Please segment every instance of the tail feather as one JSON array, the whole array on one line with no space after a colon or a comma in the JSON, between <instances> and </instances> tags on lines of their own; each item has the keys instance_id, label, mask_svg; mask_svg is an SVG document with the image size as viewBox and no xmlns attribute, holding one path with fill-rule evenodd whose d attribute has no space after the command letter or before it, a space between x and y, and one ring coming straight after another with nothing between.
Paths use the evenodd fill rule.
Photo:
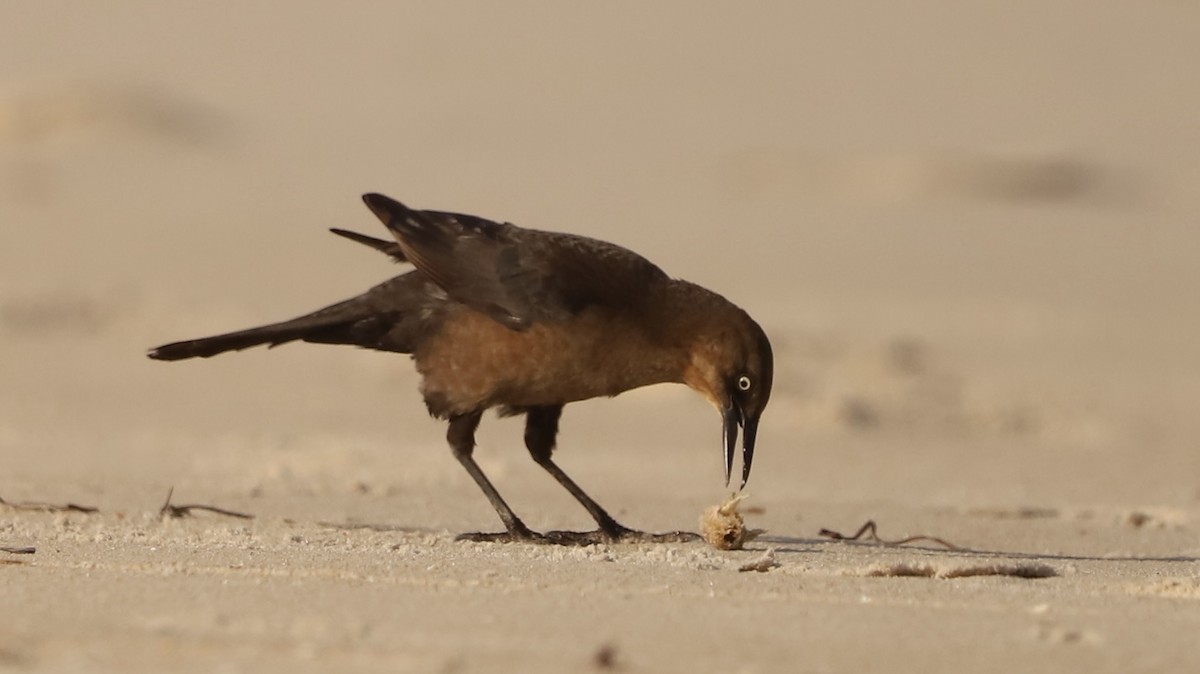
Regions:
<instances>
[{"instance_id":1,"label":"tail feather","mask_svg":"<svg viewBox=\"0 0 1200 674\"><path fill-rule=\"evenodd\" d=\"M265 328L259 328L205 338L176 342L156 347L147 352L148 357L155 360L174 361L197 357L208 358L227 351L243 349L267 343L273 346L292 340L286 339L275 339L260 331Z\"/></svg>"},{"instance_id":2,"label":"tail feather","mask_svg":"<svg viewBox=\"0 0 1200 674\"><path fill-rule=\"evenodd\" d=\"M411 354L416 343L429 327L425 319L429 313L428 302L437 302L428 295L428 282L418 274L410 273L389 280L356 297L340 302L306 315L282 322L204 338L171 343L151 349L147 354L152 359L170 361L199 357L206 358L228 351L240 350L261 345L272 347L292 341L352 345L375 350Z\"/></svg>"},{"instance_id":3,"label":"tail feather","mask_svg":"<svg viewBox=\"0 0 1200 674\"><path fill-rule=\"evenodd\" d=\"M305 340L309 337L320 337L323 332L328 332L344 326L344 322L329 324L312 324L308 317L199 339L181 341L160 346L150 350L147 354L151 359L173 361L197 357L208 358L224 352L240 350L265 344L271 347L297 340Z\"/></svg>"}]
</instances>

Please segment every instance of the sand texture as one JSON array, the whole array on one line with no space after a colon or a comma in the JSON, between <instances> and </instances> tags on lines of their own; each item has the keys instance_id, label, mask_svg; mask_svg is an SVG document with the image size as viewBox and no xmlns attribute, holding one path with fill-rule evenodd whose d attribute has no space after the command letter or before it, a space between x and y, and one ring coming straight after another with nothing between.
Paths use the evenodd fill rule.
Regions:
<instances>
[{"instance_id":1,"label":"sand texture","mask_svg":"<svg viewBox=\"0 0 1200 674\"><path fill-rule=\"evenodd\" d=\"M1102 3L768 3L749 8L700 3L32 3L0 0L0 499L0 672L184 672L1187 672L1200 670L1200 264L1199 4L1186 2ZM775 381L742 511L746 528L767 530L739 550L719 551L702 542L568 547L455 542L455 533L498 529L498 519L444 444L445 425L426 415L408 358L304 343L173 364L147 360L147 347L288 318L349 297L405 268L329 233L329 226L385 235L358 195L380 191L417 207L459 211L616 241L740 304L761 322L775 344ZM623 524L653 531L696 530L702 511L725 500L718 414L686 387L660 386L566 407L556 460ZM590 529L587 514L527 457L519 421L486 415L479 433L478 461L527 524L538 529ZM822 528L850 537L869 520L879 539L833 540Z\"/></svg>"}]
</instances>

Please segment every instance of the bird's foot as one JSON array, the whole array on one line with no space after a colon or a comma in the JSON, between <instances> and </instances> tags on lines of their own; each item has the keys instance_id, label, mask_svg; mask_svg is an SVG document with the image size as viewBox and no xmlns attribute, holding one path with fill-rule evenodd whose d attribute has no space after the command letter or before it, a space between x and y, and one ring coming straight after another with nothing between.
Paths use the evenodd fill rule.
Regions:
<instances>
[{"instance_id":1,"label":"bird's foot","mask_svg":"<svg viewBox=\"0 0 1200 674\"><path fill-rule=\"evenodd\" d=\"M471 532L455 535L455 541L485 542L492 543L550 543L551 541L546 540L544 535L534 531L517 532L506 531L502 532Z\"/></svg>"},{"instance_id":2,"label":"bird's foot","mask_svg":"<svg viewBox=\"0 0 1200 674\"><path fill-rule=\"evenodd\" d=\"M627 543L687 543L702 540L701 536L697 533L682 531L674 531L658 533L633 530L622 527L622 530L614 534L602 531L588 532L590 534L599 534L607 537L606 542Z\"/></svg>"},{"instance_id":3,"label":"bird's foot","mask_svg":"<svg viewBox=\"0 0 1200 674\"><path fill-rule=\"evenodd\" d=\"M456 536L455 540L462 541L500 543L526 543L569 546L584 546L614 543L685 543L701 540L701 536L695 533L680 531L657 533L643 532L622 527L617 531L607 531L599 529L591 531L552 531L541 533L530 530L497 532L492 533L478 532L464 533Z\"/></svg>"},{"instance_id":4,"label":"bird's foot","mask_svg":"<svg viewBox=\"0 0 1200 674\"><path fill-rule=\"evenodd\" d=\"M702 536L689 532L679 531L660 533L654 533L639 531L624 526L603 512L598 520L599 530L577 534L586 538L593 537L601 537L597 542L626 543L682 543L700 540ZM572 534L574 532L552 532L547 536L556 533Z\"/></svg>"},{"instance_id":5,"label":"bird's foot","mask_svg":"<svg viewBox=\"0 0 1200 674\"><path fill-rule=\"evenodd\" d=\"M542 535L544 543L579 546L620 543L683 543L702 540L698 534L680 531L661 533L645 532L622 527L616 529L610 528L588 531L549 531Z\"/></svg>"},{"instance_id":6,"label":"bird's foot","mask_svg":"<svg viewBox=\"0 0 1200 674\"><path fill-rule=\"evenodd\" d=\"M546 540L546 536L527 527L519 520L515 520L505 531L492 533L484 532L472 532L460 534L455 537L456 541L488 542L499 543L514 543L518 542L537 543L552 543L553 541Z\"/></svg>"},{"instance_id":7,"label":"bird's foot","mask_svg":"<svg viewBox=\"0 0 1200 674\"><path fill-rule=\"evenodd\" d=\"M614 543L684 543L702 540L700 535L692 532L678 531L659 533L651 533L631 529L620 524L605 513L599 520L599 528L592 531L569 531L557 530L540 533L529 528L519 519L513 518L506 531L491 533L478 532L464 533L457 536L455 540L462 541L500 543L527 543L572 546L583 546Z\"/></svg>"}]
</instances>

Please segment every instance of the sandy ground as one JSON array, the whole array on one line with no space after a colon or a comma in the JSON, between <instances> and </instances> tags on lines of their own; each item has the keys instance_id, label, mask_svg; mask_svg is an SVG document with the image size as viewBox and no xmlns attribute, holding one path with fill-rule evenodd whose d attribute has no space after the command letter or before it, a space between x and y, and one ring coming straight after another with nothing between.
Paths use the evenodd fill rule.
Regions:
<instances>
[{"instance_id":1,"label":"sandy ground","mask_svg":"<svg viewBox=\"0 0 1200 674\"><path fill-rule=\"evenodd\" d=\"M428 671L1179 672L1200 670L1200 416L1199 192L1200 169L1199 6L1184 2L863 5L780 3L751 11L683 3L350 3L32 3L0 1L0 498L97 507L96 513L0 507L0 546L36 546L35 554L0 553L0 671ZM444 426L424 415L410 363L399 357L305 344L169 365L144 358L147 346L292 316L351 295L397 271L385 259L326 234L329 226L381 231L357 197L378 190L417 206L457 210L615 240L741 304L762 322L774 341L778 371L749 488L750 524L769 532L743 551L719 552L702 544L551 547L455 543L454 533L498 527L494 514L443 445ZM657 387L566 409L559 461L625 524L655 530L694 528L702 509L723 499L717 414L683 387ZM485 418L479 460L520 514L535 528L587 528L588 517L526 457L518 422ZM884 538L934 535L962 549L921 540L898 548L827 540L821 528L850 533L871 518ZM210 505L255 515L249 520L201 511L180 519L158 513L170 487L175 505ZM739 571L771 550L775 566Z\"/></svg>"}]
</instances>

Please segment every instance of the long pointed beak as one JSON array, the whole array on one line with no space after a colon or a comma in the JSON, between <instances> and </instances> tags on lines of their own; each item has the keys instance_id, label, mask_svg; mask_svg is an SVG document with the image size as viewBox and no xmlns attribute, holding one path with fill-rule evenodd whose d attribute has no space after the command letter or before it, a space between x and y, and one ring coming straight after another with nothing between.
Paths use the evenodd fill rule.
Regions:
<instances>
[{"instance_id":1,"label":"long pointed beak","mask_svg":"<svg viewBox=\"0 0 1200 674\"><path fill-rule=\"evenodd\" d=\"M741 411L736 405L731 404L721 410L723 423L725 472L725 483L728 488L731 477L735 450L738 437L738 432L742 419Z\"/></svg>"},{"instance_id":2,"label":"long pointed beak","mask_svg":"<svg viewBox=\"0 0 1200 674\"><path fill-rule=\"evenodd\" d=\"M758 418L746 418L743 423L743 446L742 469L742 479L740 489L744 489L750 474L753 459L758 423Z\"/></svg>"},{"instance_id":3,"label":"long pointed beak","mask_svg":"<svg viewBox=\"0 0 1200 674\"><path fill-rule=\"evenodd\" d=\"M743 430L742 469L742 478L739 490L744 488L748 480L752 466L758 423L758 418L745 418L740 408L736 404L722 410L724 438L725 479L727 488L731 478L739 428Z\"/></svg>"}]
</instances>

